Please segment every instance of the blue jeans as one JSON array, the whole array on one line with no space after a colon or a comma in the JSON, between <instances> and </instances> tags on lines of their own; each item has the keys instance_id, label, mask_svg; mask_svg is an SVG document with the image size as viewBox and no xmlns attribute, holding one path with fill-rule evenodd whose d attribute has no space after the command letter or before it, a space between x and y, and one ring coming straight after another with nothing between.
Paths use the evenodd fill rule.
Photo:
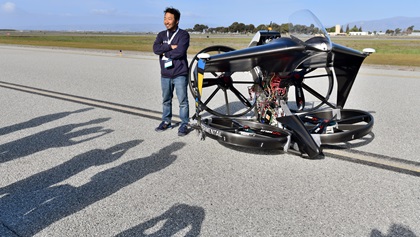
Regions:
<instances>
[{"instance_id":1,"label":"blue jeans","mask_svg":"<svg viewBox=\"0 0 420 237\"><path fill-rule=\"evenodd\" d=\"M188 76L179 76L175 78L167 78L161 77L161 82L163 105L162 121L171 123L172 113L172 101L174 89L176 90L176 94L179 102L179 114L181 121L181 125L187 125L189 121L189 106L187 89L188 85Z\"/></svg>"}]
</instances>

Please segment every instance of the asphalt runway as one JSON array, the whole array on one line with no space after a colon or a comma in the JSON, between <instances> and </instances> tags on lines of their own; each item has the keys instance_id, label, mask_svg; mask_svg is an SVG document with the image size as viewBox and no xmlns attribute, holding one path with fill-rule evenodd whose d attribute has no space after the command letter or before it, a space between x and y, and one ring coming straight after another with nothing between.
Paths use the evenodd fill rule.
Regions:
<instances>
[{"instance_id":1,"label":"asphalt runway","mask_svg":"<svg viewBox=\"0 0 420 237\"><path fill-rule=\"evenodd\" d=\"M368 66L362 66L345 108L370 111L376 120L372 133L359 141L325 149L325 158L318 160L304 159L294 152L272 151L260 151L227 147L209 138L201 141L195 130L185 137L178 137L176 128L159 134L153 130L160 122L161 105L159 68L156 56L147 53L73 50L0 45L0 175L0 236L420 236L420 127L416 121L420 113L419 103L420 71ZM190 95L190 113L194 112L193 99ZM179 113L174 99L174 114Z\"/></svg>"}]
</instances>

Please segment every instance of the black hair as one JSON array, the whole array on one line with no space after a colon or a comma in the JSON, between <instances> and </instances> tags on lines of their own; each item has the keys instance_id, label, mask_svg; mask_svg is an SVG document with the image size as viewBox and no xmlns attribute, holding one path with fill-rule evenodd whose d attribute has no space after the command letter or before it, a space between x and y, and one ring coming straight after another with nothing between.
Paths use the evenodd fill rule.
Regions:
<instances>
[{"instance_id":1,"label":"black hair","mask_svg":"<svg viewBox=\"0 0 420 237\"><path fill-rule=\"evenodd\" d=\"M170 13L174 15L176 21L179 21L180 19L181 14L179 10L172 7L167 7L164 12L166 15L166 13Z\"/></svg>"}]
</instances>

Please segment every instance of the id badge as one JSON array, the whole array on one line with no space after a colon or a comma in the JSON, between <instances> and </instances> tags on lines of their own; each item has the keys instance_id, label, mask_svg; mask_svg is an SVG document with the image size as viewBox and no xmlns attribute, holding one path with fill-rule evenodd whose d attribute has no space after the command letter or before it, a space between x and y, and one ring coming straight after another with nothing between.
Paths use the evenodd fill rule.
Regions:
<instances>
[{"instance_id":1,"label":"id badge","mask_svg":"<svg viewBox=\"0 0 420 237\"><path fill-rule=\"evenodd\" d=\"M164 62L164 66L165 68L169 68L173 66L173 63L171 59L169 59Z\"/></svg>"}]
</instances>

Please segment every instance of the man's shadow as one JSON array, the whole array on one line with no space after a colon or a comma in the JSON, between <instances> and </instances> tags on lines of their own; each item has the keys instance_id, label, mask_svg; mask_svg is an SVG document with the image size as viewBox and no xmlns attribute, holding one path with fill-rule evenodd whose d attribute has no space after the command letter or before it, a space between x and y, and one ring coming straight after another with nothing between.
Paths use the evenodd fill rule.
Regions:
<instances>
[{"instance_id":1,"label":"man's shadow","mask_svg":"<svg viewBox=\"0 0 420 237\"><path fill-rule=\"evenodd\" d=\"M407 227L402 225L396 224L392 224L394 225L391 225L388 231L388 234L382 234L382 232L376 229L372 230L371 233L370 237L398 237L402 236L407 237L417 237L417 235Z\"/></svg>"},{"instance_id":2,"label":"man's shadow","mask_svg":"<svg viewBox=\"0 0 420 237\"><path fill-rule=\"evenodd\" d=\"M12 125L6 127L0 128L0 136L15 132L21 130L36 127L49 122L60 119L72 114L85 112L94 109L92 108L87 108L83 109L73 111L63 112L37 117L24 122Z\"/></svg>"},{"instance_id":3,"label":"man's shadow","mask_svg":"<svg viewBox=\"0 0 420 237\"><path fill-rule=\"evenodd\" d=\"M108 129L98 126L85 128L75 131L75 129L108 121L111 118L101 118L82 123L69 124L50 129L4 144L0 145L0 163L6 162L45 150L49 148L64 147L74 145L94 139L112 132L113 130ZM77 139L85 136L86 138L78 140L71 140L73 139Z\"/></svg>"},{"instance_id":4,"label":"man's shadow","mask_svg":"<svg viewBox=\"0 0 420 237\"><path fill-rule=\"evenodd\" d=\"M167 211L161 215L136 226L121 233L115 236L118 237L130 237L134 236L138 237L169 236L173 236L177 233L184 232L182 236L194 237L199 235L201 231L201 227L205 217L205 212L203 208L195 206L191 206L184 204L178 204L173 206Z\"/></svg>"},{"instance_id":5,"label":"man's shadow","mask_svg":"<svg viewBox=\"0 0 420 237\"><path fill-rule=\"evenodd\" d=\"M48 188L49 187L57 184L89 168L102 165L116 161L126 153L130 149L138 145L143 141L139 140L134 140L128 142L122 143L106 149L95 149L79 155L57 166L33 175L29 177L4 187L0 188L0 196L5 195L12 195L16 193L25 192L25 193Z\"/></svg>"},{"instance_id":6,"label":"man's shadow","mask_svg":"<svg viewBox=\"0 0 420 237\"><path fill-rule=\"evenodd\" d=\"M22 236L32 236L59 220L75 213L85 208L94 203L106 198L133 183L152 173L157 172L167 167L176 160L176 156L171 154L184 147L185 143L174 143L153 154L148 157L135 159L101 172L93 176L89 182L78 187L72 186L68 184L45 187L47 185L38 185L42 189L26 191L18 187L13 188L19 191L1 197L0 202L0 218L2 222L15 232ZM24 185L28 188L28 184L37 182L26 180ZM81 160L83 156L76 158Z\"/></svg>"}]
</instances>

